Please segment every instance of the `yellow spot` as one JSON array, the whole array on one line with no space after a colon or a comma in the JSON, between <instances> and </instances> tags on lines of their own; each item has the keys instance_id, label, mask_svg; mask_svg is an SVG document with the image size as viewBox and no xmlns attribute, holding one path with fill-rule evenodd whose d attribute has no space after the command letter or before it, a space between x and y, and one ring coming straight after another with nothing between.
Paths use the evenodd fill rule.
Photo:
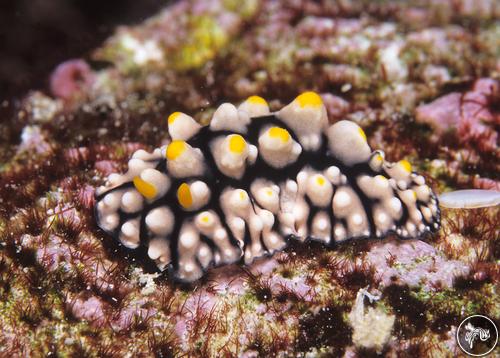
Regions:
<instances>
[{"instance_id":1,"label":"yellow spot","mask_svg":"<svg viewBox=\"0 0 500 358\"><path fill-rule=\"evenodd\" d=\"M240 135L234 134L236 135L231 135L229 141L229 147L230 151L234 153L241 154L243 153L246 147L246 142L242 136Z\"/></svg>"},{"instance_id":2,"label":"yellow spot","mask_svg":"<svg viewBox=\"0 0 500 358\"><path fill-rule=\"evenodd\" d=\"M178 140L174 140L169 144L167 148L166 155L167 159L172 160L174 160L180 156L186 149L186 143L183 141Z\"/></svg>"},{"instance_id":3,"label":"yellow spot","mask_svg":"<svg viewBox=\"0 0 500 358\"><path fill-rule=\"evenodd\" d=\"M177 191L177 197L179 202L184 208L188 208L192 206L193 202L193 201L189 185L186 183L182 183L179 187Z\"/></svg>"},{"instance_id":4,"label":"yellow spot","mask_svg":"<svg viewBox=\"0 0 500 358\"><path fill-rule=\"evenodd\" d=\"M367 139L366 135L365 133L361 127L360 128L359 126L358 131L360 135L366 143Z\"/></svg>"},{"instance_id":5,"label":"yellow spot","mask_svg":"<svg viewBox=\"0 0 500 358\"><path fill-rule=\"evenodd\" d=\"M380 181L381 181L385 182L389 180L384 176L382 175L377 175L375 178Z\"/></svg>"},{"instance_id":6,"label":"yellow spot","mask_svg":"<svg viewBox=\"0 0 500 358\"><path fill-rule=\"evenodd\" d=\"M414 190L413 192L413 196L416 201L417 198L417 194Z\"/></svg>"},{"instance_id":7,"label":"yellow spot","mask_svg":"<svg viewBox=\"0 0 500 358\"><path fill-rule=\"evenodd\" d=\"M267 104L266 100L259 96L254 95L247 98L247 101L252 104L264 105L268 105Z\"/></svg>"},{"instance_id":8,"label":"yellow spot","mask_svg":"<svg viewBox=\"0 0 500 358\"><path fill-rule=\"evenodd\" d=\"M325 181L324 177L320 176L317 176L316 179L317 184L321 186L325 185L326 181Z\"/></svg>"},{"instance_id":9,"label":"yellow spot","mask_svg":"<svg viewBox=\"0 0 500 358\"><path fill-rule=\"evenodd\" d=\"M289 141L290 140L290 136L289 132L285 129L278 127L273 127L269 129L269 136L272 138L277 138L281 139L281 141L285 143Z\"/></svg>"},{"instance_id":10,"label":"yellow spot","mask_svg":"<svg viewBox=\"0 0 500 358\"><path fill-rule=\"evenodd\" d=\"M211 220L210 219L209 215L204 215L201 217L201 221L205 223L207 223Z\"/></svg>"},{"instance_id":11,"label":"yellow spot","mask_svg":"<svg viewBox=\"0 0 500 358\"><path fill-rule=\"evenodd\" d=\"M266 192L267 195L271 197L272 195L273 197L273 191L271 189L267 189Z\"/></svg>"},{"instance_id":12,"label":"yellow spot","mask_svg":"<svg viewBox=\"0 0 500 358\"><path fill-rule=\"evenodd\" d=\"M175 112L171 114L168 118L168 120L167 120L169 125L173 124L178 117L183 113L180 112Z\"/></svg>"},{"instance_id":13,"label":"yellow spot","mask_svg":"<svg viewBox=\"0 0 500 358\"><path fill-rule=\"evenodd\" d=\"M241 201L246 200L247 196L245 192L246 191L240 190L239 194L240 198Z\"/></svg>"},{"instance_id":14,"label":"yellow spot","mask_svg":"<svg viewBox=\"0 0 500 358\"><path fill-rule=\"evenodd\" d=\"M298 96L296 99L300 107L311 106L319 106L323 104L321 97L318 94L314 92L305 92Z\"/></svg>"},{"instance_id":15,"label":"yellow spot","mask_svg":"<svg viewBox=\"0 0 500 358\"><path fill-rule=\"evenodd\" d=\"M413 172L412 171L412 167L410 163L406 160L400 160L398 164L403 167L403 169L409 173Z\"/></svg>"},{"instance_id":16,"label":"yellow spot","mask_svg":"<svg viewBox=\"0 0 500 358\"><path fill-rule=\"evenodd\" d=\"M382 155L378 154L377 154L375 158L376 161L380 163L383 162L383 158Z\"/></svg>"},{"instance_id":17,"label":"yellow spot","mask_svg":"<svg viewBox=\"0 0 500 358\"><path fill-rule=\"evenodd\" d=\"M154 185L151 184L145 181L138 176L135 176L133 180L134 185L138 192L142 195L148 199L152 199L157 195L157 191Z\"/></svg>"}]
</instances>

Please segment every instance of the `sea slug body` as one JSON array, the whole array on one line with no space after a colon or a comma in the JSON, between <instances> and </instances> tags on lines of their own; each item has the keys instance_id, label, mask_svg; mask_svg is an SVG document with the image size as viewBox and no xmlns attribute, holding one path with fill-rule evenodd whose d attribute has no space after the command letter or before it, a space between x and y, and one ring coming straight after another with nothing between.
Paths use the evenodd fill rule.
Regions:
<instances>
[{"instance_id":1,"label":"sea slug body","mask_svg":"<svg viewBox=\"0 0 500 358\"><path fill-rule=\"evenodd\" d=\"M439 230L440 212L436 196L426 183L424 177L412 171L410 163L404 160L394 163L387 162L382 151L370 149L364 132L355 122L343 120L329 126L326 111L320 96L313 92L305 92L279 111L271 113L266 100L254 95L236 107L226 102L218 107L209 126L200 126L192 117L176 111L168 119L168 129L172 140L167 146L155 149L151 154L141 149L133 154L125 174L111 174L105 184L96 191L96 216L99 227L117 239L128 249L143 248L161 271L169 268L175 280L189 282L199 279L209 268L239 262L249 264L256 258L283 250L289 240L317 240L330 247L351 239L383 238L393 233L402 238L415 238Z\"/></svg>"}]
</instances>

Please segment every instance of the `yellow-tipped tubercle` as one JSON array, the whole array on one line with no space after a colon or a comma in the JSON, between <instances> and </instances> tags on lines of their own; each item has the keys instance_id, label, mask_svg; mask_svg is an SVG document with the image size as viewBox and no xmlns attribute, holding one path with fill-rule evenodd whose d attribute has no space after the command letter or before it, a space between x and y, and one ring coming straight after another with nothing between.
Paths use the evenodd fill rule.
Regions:
<instances>
[{"instance_id":1,"label":"yellow-tipped tubercle","mask_svg":"<svg viewBox=\"0 0 500 358\"><path fill-rule=\"evenodd\" d=\"M278 127L273 127L269 129L269 136L272 138L278 138L282 140L282 141L286 143L287 142L290 140L290 135L288 131L286 129Z\"/></svg>"},{"instance_id":2,"label":"yellow-tipped tubercle","mask_svg":"<svg viewBox=\"0 0 500 358\"><path fill-rule=\"evenodd\" d=\"M178 200L182 207L186 208L190 208L192 206L193 202L193 201L189 185L186 183L184 183L179 186L177 193L177 196Z\"/></svg>"},{"instance_id":3,"label":"yellow-tipped tubercle","mask_svg":"<svg viewBox=\"0 0 500 358\"><path fill-rule=\"evenodd\" d=\"M145 181L138 176L137 176L133 178L133 183L138 192L142 195L148 199L152 199L157 195L157 191L154 185L151 184Z\"/></svg>"},{"instance_id":4,"label":"yellow-tipped tubercle","mask_svg":"<svg viewBox=\"0 0 500 358\"><path fill-rule=\"evenodd\" d=\"M360 128L359 126L358 131L360 135L366 143L367 140L367 137L365 133L361 127Z\"/></svg>"},{"instance_id":5,"label":"yellow-tipped tubercle","mask_svg":"<svg viewBox=\"0 0 500 358\"><path fill-rule=\"evenodd\" d=\"M298 96L296 99L300 107L313 106L319 106L323 104L323 102L321 98L317 93L310 91L309 92L305 92Z\"/></svg>"},{"instance_id":6,"label":"yellow-tipped tubercle","mask_svg":"<svg viewBox=\"0 0 500 358\"><path fill-rule=\"evenodd\" d=\"M247 102L252 103L250 104L267 105L267 101L263 98L259 96L255 95L254 95L247 98Z\"/></svg>"},{"instance_id":7,"label":"yellow-tipped tubercle","mask_svg":"<svg viewBox=\"0 0 500 358\"><path fill-rule=\"evenodd\" d=\"M406 160L400 160L399 163L404 169L406 171L410 173L412 172L412 165Z\"/></svg>"},{"instance_id":8,"label":"yellow-tipped tubercle","mask_svg":"<svg viewBox=\"0 0 500 358\"><path fill-rule=\"evenodd\" d=\"M229 140L229 148L232 153L241 154L243 153L246 147L246 142L242 136L236 134L231 136Z\"/></svg>"},{"instance_id":9,"label":"yellow-tipped tubercle","mask_svg":"<svg viewBox=\"0 0 500 358\"><path fill-rule=\"evenodd\" d=\"M186 143L183 141L177 140L173 140L168 146L166 151L166 155L167 159L172 160L174 160L180 156L186 149Z\"/></svg>"},{"instance_id":10,"label":"yellow-tipped tubercle","mask_svg":"<svg viewBox=\"0 0 500 358\"><path fill-rule=\"evenodd\" d=\"M173 113L169 116L167 121L169 125L173 124L178 117L183 113L180 112L175 112Z\"/></svg>"}]
</instances>

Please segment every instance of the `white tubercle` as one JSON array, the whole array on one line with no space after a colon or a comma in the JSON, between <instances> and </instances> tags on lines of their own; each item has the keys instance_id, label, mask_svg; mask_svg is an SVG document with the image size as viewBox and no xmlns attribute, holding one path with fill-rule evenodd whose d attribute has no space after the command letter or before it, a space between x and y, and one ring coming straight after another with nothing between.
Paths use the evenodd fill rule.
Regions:
<instances>
[{"instance_id":1,"label":"white tubercle","mask_svg":"<svg viewBox=\"0 0 500 358\"><path fill-rule=\"evenodd\" d=\"M217 166L222 173L239 180L244 174L246 166L246 161L249 155L249 146L243 137L238 134L232 134L227 136L215 139L211 147L211 149Z\"/></svg>"},{"instance_id":2,"label":"white tubercle","mask_svg":"<svg viewBox=\"0 0 500 358\"><path fill-rule=\"evenodd\" d=\"M246 133L248 124L250 119L246 112L239 112L237 108L233 105L229 103L223 103L216 110L210 123L210 129L214 131L222 130L226 130L233 131L239 133Z\"/></svg>"},{"instance_id":3,"label":"white tubercle","mask_svg":"<svg viewBox=\"0 0 500 358\"><path fill-rule=\"evenodd\" d=\"M331 166L327 168L325 172L325 176L329 179L331 183L335 185L339 185L341 182L341 174L340 169L336 166Z\"/></svg>"},{"instance_id":4,"label":"white tubercle","mask_svg":"<svg viewBox=\"0 0 500 358\"><path fill-rule=\"evenodd\" d=\"M331 238L330 239L331 233L331 224L330 219L326 212L320 211L314 218L312 224L312 236L316 238L325 243L329 243Z\"/></svg>"},{"instance_id":5,"label":"white tubercle","mask_svg":"<svg viewBox=\"0 0 500 358\"><path fill-rule=\"evenodd\" d=\"M327 133L330 151L332 155L340 160L347 165L352 165L365 162L370 158L371 150L367 142L366 136L363 130L354 122L346 120L342 120L334 124L328 128Z\"/></svg>"},{"instance_id":6,"label":"white tubercle","mask_svg":"<svg viewBox=\"0 0 500 358\"><path fill-rule=\"evenodd\" d=\"M375 150L371 155L369 159L369 164L370 168L376 172L380 172L384 164L385 154L384 152L380 150Z\"/></svg>"},{"instance_id":7,"label":"white tubercle","mask_svg":"<svg viewBox=\"0 0 500 358\"><path fill-rule=\"evenodd\" d=\"M296 202L294 207L292 213L294 217L294 225L296 229L296 234L299 236L300 240L305 240L308 234L307 220L309 213L309 207L305 201L300 196Z\"/></svg>"},{"instance_id":8,"label":"white tubercle","mask_svg":"<svg viewBox=\"0 0 500 358\"><path fill-rule=\"evenodd\" d=\"M419 185L414 189L416 193L417 197L417 199L421 201L426 202L429 200L431 193L431 192L430 188L426 185Z\"/></svg>"},{"instance_id":9,"label":"white tubercle","mask_svg":"<svg viewBox=\"0 0 500 358\"><path fill-rule=\"evenodd\" d=\"M266 209L275 214L277 214L280 208L280 199L279 194L280 190L278 186L266 181L267 182L256 180L251 186L251 191L252 195L260 206Z\"/></svg>"},{"instance_id":10,"label":"white tubercle","mask_svg":"<svg viewBox=\"0 0 500 358\"><path fill-rule=\"evenodd\" d=\"M145 222L149 230L153 233L159 236L165 236L171 233L174 223L174 217L170 209L166 206L162 206L151 210L146 217Z\"/></svg>"},{"instance_id":11,"label":"white tubercle","mask_svg":"<svg viewBox=\"0 0 500 358\"><path fill-rule=\"evenodd\" d=\"M469 209L495 206L500 205L500 192L493 190L467 189L469 190L461 190L444 193L439 196L439 202L442 207L448 208Z\"/></svg>"},{"instance_id":12,"label":"white tubercle","mask_svg":"<svg viewBox=\"0 0 500 358\"><path fill-rule=\"evenodd\" d=\"M120 206L121 202L121 198L123 194L123 191L116 191L106 194L101 202L106 209L105 211L108 212L116 211Z\"/></svg>"},{"instance_id":13,"label":"white tubercle","mask_svg":"<svg viewBox=\"0 0 500 358\"><path fill-rule=\"evenodd\" d=\"M132 158L140 159L144 161L159 160L161 159L161 152L160 152L155 149L152 154L148 152L143 149L138 149L137 151L133 153Z\"/></svg>"},{"instance_id":14,"label":"white tubercle","mask_svg":"<svg viewBox=\"0 0 500 358\"><path fill-rule=\"evenodd\" d=\"M111 231L116 229L119 223L120 218L118 214L116 213L110 213L108 214L100 214L100 223L101 227L105 230Z\"/></svg>"},{"instance_id":15,"label":"white tubercle","mask_svg":"<svg viewBox=\"0 0 500 358\"><path fill-rule=\"evenodd\" d=\"M143 197L138 191L131 189L132 190L127 190L123 195L121 199L121 208L124 212L128 213L132 213L137 212L143 208Z\"/></svg>"},{"instance_id":16,"label":"white tubercle","mask_svg":"<svg viewBox=\"0 0 500 358\"><path fill-rule=\"evenodd\" d=\"M170 187L170 180L168 176L157 170L152 168L147 168L141 172L140 177L143 181L153 186L156 192L153 198L157 198L163 196L167 192Z\"/></svg>"},{"instance_id":17,"label":"white tubercle","mask_svg":"<svg viewBox=\"0 0 500 358\"><path fill-rule=\"evenodd\" d=\"M393 193L387 178L381 175L377 175L373 177L366 175L361 175L357 180L358 185L365 195L371 198L389 198L393 196Z\"/></svg>"},{"instance_id":18,"label":"white tubercle","mask_svg":"<svg viewBox=\"0 0 500 358\"><path fill-rule=\"evenodd\" d=\"M156 264L160 270L164 270L169 263L171 259L170 252L169 241L163 238L155 238L149 241L148 251L148 255L151 259L155 261Z\"/></svg>"},{"instance_id":19,"label":"white tubercle","mask_svg":"<svg viewBox=\"0 0 500 358\"><path fill-rule=\"evenodd\" d=\"M383 233L390 229L390 228L393 224L393 220L383 207L384 206L378 205L377 205L373 211L373 216L375 224L378 230L379 230Z\"/></svg>"},{"instance_id":20,"label":"white tubercle","mask_svg":"<svg viewBox=\"0 0 500 358\"><path fill-rule=\"evenodd\" d=\"M383 201L383 204L386 209L394 220L399 220L403 214L402 205L401 201L396 197L391 198Z\"/></svg>"},{"instance_id":21,"label":"white tubercle","mask_svg":"<svg viewBox=\"0 0 500 358\"><path fill-rule=\"evenodd\" d=\"M300 144L307 150L317 150L321 144L321 135L328 123L327 113L320 96L313 92L305 92L294 99L294 101L277 112L277 116L291 128L298 136Z\"/></svg>"},{"instance_id":22,"label":"white tubercle","mask_svg":"<svg viewBox=\"0 0 500 358\"><path fill-rule=\"evenodd\" d=\"M387 172L391 177L393 179L401 186L401 182L408 184L412 181L411 174L412 176L412 167L410 163L406 160L401 160L393 164L389 163L384 165Z\"/></svg>"},{"instance_id":23,"label":"white tubercle","mask_svg":"<svg viewBox=\"0 0 500 358\"><path fill-rule=\"evenodd\" d=\"M207 269L210 264L212 260L212 253L208 245L204 243L202 243L198 249L197 256L198 259L200 263L204 269Z\"/></svg>"},{"instance_id":24,"label":"white tubercle","mask_svg":"<svg viewBox=\"0 0 500 358\"><path fill-rule=\"evenodd\" d=\"M432 212L429 208L424 206L425 207L421 207L421 211L424 218L427 222L431 222L432 220Z\"/></svg>"},{"instance_id":25,"label":"white tubercle","mask_svg":"<svg viewBox=\"0 0 500 358\"><path fill-rule=\"evenodd\" d=\"M259 137L258 142L258 150L263 159L270 165L276 168L282 168L296 161L302 150L301 146L293 140L290 134L286 129L278 127L271 127L264 130Z\"/></svg>"},{"instance_id":26,"label":"white tubercle","mask_svg":"<svg viewBox=\"0 0 500 358\"><path fill-rule=\"evenodd\" d=\"M207 204L210 198L211 192L206 183L202 181L198 180L189 184L187 183L182 183L177 190L177 196L179 203L183 209L189 211L193 211L198 209Z\"/></svg>"},{"instance_id":27,"label":"white tubercle","mask_svg":"<svg viewBox=\"0 0 500 358\"><path fill-rule=\"evenodd\" d=\"M239 111L242 111L247 113L249 117L256 117L268 115L270 112L268 104L262 97L258 96L251 96L240 104L238 108Z\"/></svg>"},{"instance_id":28,"label":"white tubercle","mask_svg":"<svg viewBox=\"0 0 500 358\"><path fill-rule=\"evenodd\" d=\"M191 281L197 279L202 276L203 272L196 260L196 255L200 246L200 239L198 233L193 224L184 224L180 231L178 247L179 261L179 269L177 274L180 279Z\"/></svg>"},{"instance_id":29,"label":"white tubercle","mask_svg":"<svg viewBox=\"0 0 500 358\"><path fill-rule=\"evenodd\" d=\"M152 162L145 162L144 160L137 158L133 158L128 161L128 169L127 173L122 176L123 177L127 180L128 179L129 180L135 176L139 175L145 169L154 167L156 164Z\"/></svg>"},{"instance_id":30,"label":"white tubercle","mask_svg":"<svg viewBox=\"0 0 500 358\"><path fill-rule=\"evenodd\" d=\"M369 234L369 226L365 211L360 199L354 190L348 186L345 186L338 188L334 195L332 203L333 209L333 214L337 217L346 219L348 230L348 236L360 236Z\"/></svg>"},{"instance_id":31,"label":"white tubercle","mask_svg":"<svg viewBox=\"0 0 500 358\"><path fill-rule=\"evenodd\" d=\"M338 241L342 241L346 239L346 235L347 235L346 231L343 225L339 223L337 223L334 228L333 233L334 240L338 242Z\"/></svg>"},{"instance_id":32,"label":"white tubercle","mask_svg":"<svg viewBox=\"0 0 500 358\"><path fill-rule=\"evenodd\" d=\"M301 170L297 175L296 180L298 188L298 192L300 195L304 195L306 193L308 180L310 173L309 175L309 170Z\"/></svg>"},{"instance_id":33,"label":"white tubercle","mask_svg":"<svg viewBox=\"0 0 500 358\"><path fill-rule=\"evenodd\" d=\"M335 215L346 212L353 201L351 192L350 191L343 187L337 190L333 198L333 207L334 213Z\"/></svg>"},{"instance_id":34,"label":"white tubercle","mask_svg":"<svg viewBox=\"0 0 500 358\"><path fill-rule=\"evenodd\" d=\"M179 178L193 176L198 176L202 174L204 170L204 158L202 152L197 148L192 148L187 142L175 140L171 142L166 149L167 167L171 175Z\"/></svg>"},{"instance_id":35,"label":"white tubercle","mask_svg":"<svg viewBox=\"0 0 500 358\"><path fill-rule=\"evenodd\" d=\"M201 129L201 125L195 121L192 117L180 112L173 112L168 118L168 131L170 135L173 140L180 140L185 141L189 139L195 135Z\"/></svg>"},{"instance_id":36,"label":"white tubercle","mask_svg":"<svg viewBox=\"0 0 500 358\"><path fill-rule=\"evenodd\" d=\"M328 179L324 176L320 174L315 174L308 177L307 182L307 187L306 192L309 198L313 204L319 207L327 207L331 202L333 193L333 189L332 185Z\"/></svg>"},{"instance_id":37,"label":"white tubercle","mask_svg":"<svg viewBox=\"0 0 500 358\"><path fill-rule=\"evenodd\" d=\"M139 233L140 235L139 224L139 219L133 219L124 223L121 228L120 236L120 240L123 245L128 248L133 249L138 248L140 240Z\"/></svg>"},{"instance_id":38,"label":"white tubercle","mask_svg":"<svg viewBox=\"0 0 500 358\"><path fill-rule=\"evenodd\" d=\"M228 207L234 214L239 216L245 218L250 207L250 199L247 192L242 189L236 189L231 191L228 197Z\"/></svg>"}]
</instances>

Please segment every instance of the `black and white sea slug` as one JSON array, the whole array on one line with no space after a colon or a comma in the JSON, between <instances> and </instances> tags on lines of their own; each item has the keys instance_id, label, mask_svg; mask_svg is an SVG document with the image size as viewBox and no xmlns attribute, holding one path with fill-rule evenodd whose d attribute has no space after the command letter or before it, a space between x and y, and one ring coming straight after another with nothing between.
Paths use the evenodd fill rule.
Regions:
<instances>
[{"instance_id":1,"label":"black and white sea slug","mask_svg":"<svg viewBox=\"0 0 500 358\"><path fill-rule=\"evenodd\" d=\"M202 127L190 116L177 112L168 117L168 129L172 140L167 146L155 149L152 154L140 149L132 155L126 174L111 174L104 186L97 188L96 213L98 225L128 248L144 250L161 271L169 267L175 280L191 282L201 277L208 268L239 262L250 264L254 259L284 249L289 240L315 240L330 246L352 239L382 238L393 232L401 238L414 238L437 230L440 225L440 212L436 197L421 175L413 172L410 164L405 159L393 164L385 161L383 152L370 150L364 131L354 122L344 120L329 126L326 110L319 95L307 91L276 113L271 113L265 99L253 95L237 107L225 102L215 112L209 126Z\"/></svg>"}]
</instances>

